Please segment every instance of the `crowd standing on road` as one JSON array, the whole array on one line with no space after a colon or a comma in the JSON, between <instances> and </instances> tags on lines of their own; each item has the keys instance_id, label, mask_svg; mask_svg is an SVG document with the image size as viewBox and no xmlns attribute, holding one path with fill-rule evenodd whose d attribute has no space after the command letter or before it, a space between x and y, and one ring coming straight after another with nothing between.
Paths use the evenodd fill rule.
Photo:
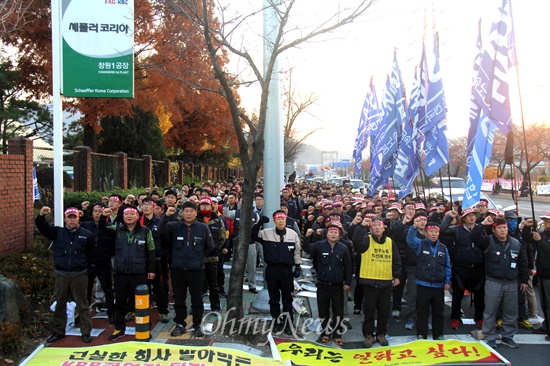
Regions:
<instances>
[{"instance_id":1,"label":"crowd standing on road","mask_svg":"<svg viewBox=\"0 0 550 366\"><path fill-rule=\"evenodd\" d=\"M519 326L530 330L539 321L534 281L538 279L544 323L543 328L549 341L550 285L550 214L523 220L514 213L489 209L487 200L481 200L475 207L465 208L431 196L429 200L409 195L400 201L386 193L370 198L346 185L289 183L281 190L279 210L265 213L262 181L258 181L254 195L252 229L246 267L248 290L257 295L256 268L263 267L274 331L292 334L294 279L301 276L302 252L312 260L317 289L317 304L321 321L320 342L344 346L348 293L353 286L354 315L364 317L362 330L366 347L389 345L386 335L389 317L401 317L403 296L407 307L405 329L416 330L418 339L427 339L430 328L434 339L444 339L444 328L459 329L464 296L473 296L475 323L482 331L488 344L496 348L497 330L501 329L501 344L517 349L514 338ZM163 323L169 323L168 301L171 294L175 302L172 336L180 336L187 331L187 296L189 291L191 304L193 337L204 337L201 324L204 311L203 296L209 296L211 311L223 313L220 298L226 297L223 263L231 260L241 226L242 183L238 180L149 190L135 197L108 196L98 203L83 202L80 209L72 207L64 211L65 225L59 228L48 223L45 216L52 212L44 206L35 221L39 231L53 241L56 305L53 331L46 343L55 342L65 336L66 306L70 295L76 303L84 342L90 342L91 321L89 309L96 277L103 289L109 322L115 324L115 330L109 339L116 340L125 335L125 323L134 317L134 292L137 285L148 285ZM445 290L452 293L451 315L448 324L443 315ZM274 227L263 227L272 220ZM243 278L229 280L243 282Z\"/></svg>"}]
</instances>

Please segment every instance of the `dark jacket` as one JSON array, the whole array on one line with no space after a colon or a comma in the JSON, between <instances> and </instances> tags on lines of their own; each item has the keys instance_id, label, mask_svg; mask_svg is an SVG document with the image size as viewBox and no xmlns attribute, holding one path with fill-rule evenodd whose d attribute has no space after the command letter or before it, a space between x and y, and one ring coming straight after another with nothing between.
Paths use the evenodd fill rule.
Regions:
<instances>
[{"instance_id":1,"label":"dark jacket","mask_svg":"<svg viewBox=\"0 0 550 366\"><path fill-rule=\"evenodd\" d=\"M403 243L407 244L406 238L409 230L413 225L413 220L412 220L406 224L403 224L402 220L395 220L392 226L392 238L395 242L399 243ZM403 252L405 252L404 261L406 264L407 272L412 271L414 274L417 263L417 257L415 252L407 245ZM425 237L417 231L417 238L422 239Z\"/></svg>"},{"instance_id":2,"label":"dark jacket","mask_svg":"<svg viewBox=\"0 0 550 366\"><path fill-rule=\"evenodd\" d=\"M44 236L53 241L54 260L55 272L61 275L70 276L87 273L88 259L93 253L93 249L95 240L93 234L80 226L73 230L63 227L56 226L49 224L44 216L38 215L35 221L37 228Z\"/></svg>"},{"instance_id":3,"label":"dark jacket","mask_svg":"<svg viewBox=\"0 0 550 366\"><path fill-rule=\"evenodd\" d=\"M90 231L95 236L93 253L91 257L89 257L89 265L96 266L111 266L111 259L114 255L114 246L115 232L111 230L99 230L97 222L91 221L80 222L82 227Z\"/></svg>"},{"instance_id":4,"label":"dark jacket","mask_svg":"<svg viewBox=\"0 0 550 366\"><path fill-rule=\"evenodd\" d=\"M151 230L152 235L155 246L155 258L159 261L161 257L163 252L162 244L161 235L158 229L158 226L160 222L160 219L154 215L149 219L143 215L140 218L140 223Z\"/></svg>"},{"instance_id":5,"label":"dark jacket","mask_svg":"<svg viewBox=\"0 0 550 366\"><path fill-rule=\"evenodd\" d=\"M524 239L532 244L537 253L536 258L537 276L543 279L550 279L550 230L547 230L541 233L541 240L535 241L532 236L532 232L530 232L529 227L525 226L523 231L523 235Z\"/></svg>"},{"instance_id":6,"label":"dark jacket","mask_svg":"<svg viewBox=\"0 0 550 366\"><path fill-rule=\"evenodd\" d=\"M172 268L180 270L200 270L204 269L204 257L210 255L217 251L211 234L207 226L203 223L195 221L189 226L183 221L176 221L168 222L170 217L163 214L159 226L159 232L168 234L172 243L172 251L171 255L172 261Z\"/></svg>"},{"instance_id":7,"label":"dark jacket","mask_svg":"<svg viewBox=\"0 0 550 366\"><path fill-rule=\"evenodd\" d=\"M322 240L315 243L310 243L309 237L307 235L304 239L304 251L315 256L317 259L317 265L316 269L317 273L317 280L322 283L327 284L340 284L351 285L352 271L352 263L348 248L345 244L338 242L333 246L331 246L327 239Z\"/></svg>"},{"instance_id":8,"label":"dark jacket","mask_svg":"<svg viewBox=\"0 0 550 366\"><path fill-rule=\"evenodd\" d=\"M442 288L446 284L450 284L451 274L450 258L446 246L439 241L433 242L425 238L421 239L417 238L417 229L414 225L409 228L406 240L409 247L413 250L417 257L416 274L415 284L423 286L437 288Z\"/></svg>"},{"instance_id":9,"label":"dark jacket","mask_svg":"<svg viewBox=\"0 0 550 366\"><path fill-rule=\"evenodd\" d=\"M526 253L521 243L514 238L508 236L506 242L500 242L494 234L484 236L484 232L488 234L491 226L485 225L481 225L472 230L471 237L474 243L484 252L485 260L485 274L486 278L499 282L517 281L518 277L522 284L528 284L529 272Z\"/></svg>"},{"instance_id":10,"label":"dark jacket","mask_svg":"<svg viewBox=\"0 0 550 366\"><path fill-rule=\"evenodd\" d=\"M479 247L474 244L470 237L471 231L466 227L460 225L448 226L452 220L452 217L447 215L443 220L441 227L441 234L450 234L454 235L454 239L449 246L449 249L453 265L463 267L483 267L484 259L483 253Z\"/></svg>"},{"instance_id":11,"label":"dark jacket","mask_svg":"<svg viewBox=\"0 0 550 366\"><path fill-rule=\"evenodd\" d=\"M114 263L113 268L116 273L131 274L138 274L155 273L155 246L151 231L146 226L140 226L139 221L134 229L131 232L126 225L119 226L116 230Z\"/></svg>"},{"instance_id":12,"label":"dark jacket","mask_svg":"<svg viewBox=\"0 0 550 366\"><path fill-rule=\"evenodd\" d=\"M219 216L213 211L210 218L206 220L200 213L197 216L197 221L203 223L208 226L211 235L215 246L216 250L207 255L204 262L218 262L221 252L222 248L229 246L229 241L226 234L225 221L223 217Z\"/></svg>"}]
</instances>

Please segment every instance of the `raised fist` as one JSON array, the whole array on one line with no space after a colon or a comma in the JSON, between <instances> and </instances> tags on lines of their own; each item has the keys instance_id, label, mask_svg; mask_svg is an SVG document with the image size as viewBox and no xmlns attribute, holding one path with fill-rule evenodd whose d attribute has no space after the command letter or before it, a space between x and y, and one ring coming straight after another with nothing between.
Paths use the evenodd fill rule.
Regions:
<instances>
[{"instance_id":1,"label":"raised fist","mask_svg":"<svg viewBox=\"0 0 550 366\"><path fill-rule=\"evenodd\" d=\"M40 216L45 216L43 215L51 214L51 208L47 206L43 206L40 211Z\"/></svg>"},{"instance_id":2,"label":"raised fist","mask_svg":"<svg viewBox=\"0 0 550 366\"><path fill-rule=\"evenodd\" d=\"M166 215L169 216L171 216L177 212L175 211L177 211L175 207L168 207L167 212L166 210Z\"/></svg>"},{"instance_id":3,"label":"raised fist","mask_svg":"<svg viewBox=\"0 0 550 366\"><path fill-rule=\"evenodd\" d=\"M451 216L449 217L456 218L458 216L458 212L454 210L449 210L451 211L448 211L446 215Z\"/></svg>"}]
</instances>

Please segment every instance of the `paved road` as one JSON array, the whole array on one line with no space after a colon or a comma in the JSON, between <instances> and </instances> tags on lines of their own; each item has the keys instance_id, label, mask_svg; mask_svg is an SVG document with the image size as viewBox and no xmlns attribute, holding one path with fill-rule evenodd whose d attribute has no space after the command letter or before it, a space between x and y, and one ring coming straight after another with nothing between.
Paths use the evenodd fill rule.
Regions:
<instances>
[{"instance_id":1,"label":"paved road","mask_svg":"<svg viewBox=\"0 0 550 366\"><path fill-rule=\"evenodd\" d=\"M540 216L550 212L550 203L547 198L542 198L534 197L534 203L535 215L538 221ZM531 205L529 197L523 197L518 200L519 212L520 216L525 217L532 217L532 212ZM504 208L516 205L515 204L511 197L509 193L507 194L501 194L494 196L489 197L494 201L496 205L500 205Z\"/></svg>"}]
</instances>

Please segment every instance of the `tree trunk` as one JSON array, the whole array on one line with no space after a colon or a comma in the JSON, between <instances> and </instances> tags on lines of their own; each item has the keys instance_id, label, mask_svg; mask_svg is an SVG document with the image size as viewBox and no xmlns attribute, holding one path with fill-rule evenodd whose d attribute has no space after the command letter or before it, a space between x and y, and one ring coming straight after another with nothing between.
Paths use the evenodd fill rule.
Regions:
<instances>
[{"instance_id":1,"label":"tree trunk","mask_svg":"<svg viewBox=\"0 0 550 366\"><path fill-rule=\"evenodd\" d=\"M246 266L249 244L251 240L251 221L253 209L253 199L257 174L260 164L261 158L254 154L252 161L242 163L244 172L243 197L240 219L240 228L238 238L238 242L233 249L233 259L229 283L227 307L227 320L233 319L237 322L244 317L243 298L243 282ZM236 323L236 329L241 329Z\"/></svg>"},{"instance_id":2,"label":"tree trunk","mask_svg":"<svg viewBox=\"0 0 550 366\"><path fill-rule=\"evenodd\" d=\"M97 152L97 135L94 130L92 126L85 124L83 126L83 144L86 146L90 147L93 152Z\"/></svg>"}]
</instances>

